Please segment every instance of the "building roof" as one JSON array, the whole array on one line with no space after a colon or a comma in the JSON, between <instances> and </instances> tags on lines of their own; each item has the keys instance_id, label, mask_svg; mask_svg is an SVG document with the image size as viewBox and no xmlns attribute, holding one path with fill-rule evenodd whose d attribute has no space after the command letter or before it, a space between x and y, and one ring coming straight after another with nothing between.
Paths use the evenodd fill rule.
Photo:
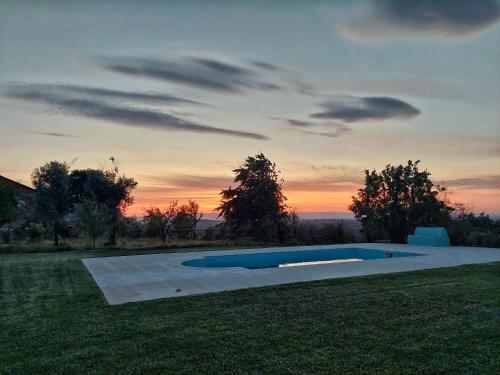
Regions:
<instances>
[{"instance_id":1,"label":"building roof","mask_svg":"<svg viewBox=\"0 0 500 375\"><path fill-rule=\"evenodd\" d=\"M0 175L0 185L5 184L3 185L8 185L13 186L16 191L16 194L29 197L34 197L35 191L35 189L5 177Z\"/></svg>"}]
</instances>

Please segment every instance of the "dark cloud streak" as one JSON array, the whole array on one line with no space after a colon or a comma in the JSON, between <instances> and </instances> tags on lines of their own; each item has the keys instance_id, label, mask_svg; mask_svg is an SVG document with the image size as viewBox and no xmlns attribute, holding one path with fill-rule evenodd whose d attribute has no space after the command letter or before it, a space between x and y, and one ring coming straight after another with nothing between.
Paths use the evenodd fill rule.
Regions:
<instances>
[{"instance_id":1,"label":"dark cloud streak","mask_svg":"<svg viewBox=\"0 0 500 375\"><path fill-rule=\"evenodd\" d=\"M310 121L300 120L285 118L274 117L270 117L270 119L280 121L285 123L288 125L295 127L311 127L316 125L316 123Z\"/></svg>"},{"instance_id":2,"label":"dark cloud streak","mask_svg":"<svg viewBox=\"0 0 500 375\"><path fill-rule=\"evenodd\" d=\"M109 121L118 124L149 129L186 131L200 133L204 133L225 135L262 140L267 139L267 137L256 133L241 131L219 128L201 124L183 119L170 114L163 113L158 111L146 109L140 109L132 107L111 105L105 102L94 99L90 99L64 96L51 92L47 92L31 85L16 85L8 87L7 96L11 98L25 100L39 103L47 105L55 109L64 114Z\"/></svg>"},{"instance_id":3,"label":"dark cloud streak","mask_svg":"<svg viewBox=\"0 0 500 375\"><path fill-rule=\"evenodd\" d=\"M381 121L396 118L411 118L420 114L420 110L401 100L389 97L341 97L319 104L325 111L311 114L309 117L319 119L327 119L338 120L346 122L357 122L369 120L376 120Z\"/></svg>"},{"instance_id":4,"label":"dark cloud streak","mask_svg":"<svg viewBox=\"0 0 500 375\"><path fill-rule=\"evenodd\" d=\"M75 93L89 94L95 96L107 97L119 99L124 99L154 103L177 104L187 104L207 106L208 104L167 94L154 93L132 92L122 91L118 90L70 85L60 85L59 87Z\"/></svg>"},{"instance_id":5,"label":"dark cloud streak","mask_svg":"<svg viewBox=\"0 0 500 375\"><path fill-rule=\"evenodd\" d=\"M393 0L380 0L367 3L370 10L366 16L353 21L346 26L346 33L356 38L375 39L389 35L399 36L403 35L414 36L420 34L438 34L456 39L483 31L500 20L500 5L498 0L418 0L413 1Z\"/></svg>"},{"instance_id":6,"label":"dark cloud streak","mask_svg":"<svg viewBox=\"0 0 500 375\"><path fill-rule=\"evenodd\" d=\"M67 138L79 138L79 136L63 133L51 132L33 131L29 131L29 133L46 136L56 137Z\"/></svg>"},{"instance_id":7,"label":"dark cloud streak","mask_svg":"<svg viewBox=\"0 0 500 375\"><path fill-rule=\"evenodd\" d=\"M346 127L342 127L332 131L320 132L311 131L307 130L299 130L297 129L296 131L304 134L322 136L322 137L331 138L338 138L343 135L352 131L351 129Z\"/></svg>"},{"instance_id":8,"label":"dark cloud streak","mask_svg":"<svg viewBox=\"0 0 500 375\"><path fill-rule=\"evenodd\" d=\"M288 118L270 117L271 119L283 122L287 125L292 127L291 131L292 130L298 132L309 135L316 135L329 138L337 138L347 133L351 132L351 128L341 123L324 123L301 120L292 119ZM319 131L309 130L313 128L317 128L326 129L326 131Z\"/></svg>"},{"instance_id":9,"label":"dark cloud streak","mask_svg":"<svg viewBox=\"0 0 500 375\"><path fill-rule=\"evenodd\" d=\"M284 69L276 65L269 63L261 61L255 61L255 60L251 62L254 66L265 70L274 71L279 71L284 70Z\"/></svg>"},{"instance_id":10,"label":"dark cloud streak","mask_svg":"<svg viewBox=\"0 0 500 375\"><path fill-rule=\"evenodd\" d=\"M104 98L134 101L150 104L171 104L169 105L185 104L201 106L209 106L211 105L196 101L168 94L147 92L126 91L104 88L64 84L44 84L40 83L22 84L11 83L6 85L7 88L13 88L20 87L29 88L34 91L45 92L47 95L52 94L59 96L80 96L94 98Z\"/></svg>"},{"instance_id":11,"label":"dark cloud streak","mask_svg":"<svg viewBox=\"0 0 500 375\"><path fill-rule=\"evenodd\" d=\"M258 72L247 68L208 58L188 57L177 61L167 60L161 60L138 58L115 57L102 60L102 64L105 69L122 74L160 80L177 84L185 85L199 89L207 90L220 93L240 93L250 89L266 91L272 91L282 89L279 85L273 83L265 82Z\"/></svg>"}]
</instances>

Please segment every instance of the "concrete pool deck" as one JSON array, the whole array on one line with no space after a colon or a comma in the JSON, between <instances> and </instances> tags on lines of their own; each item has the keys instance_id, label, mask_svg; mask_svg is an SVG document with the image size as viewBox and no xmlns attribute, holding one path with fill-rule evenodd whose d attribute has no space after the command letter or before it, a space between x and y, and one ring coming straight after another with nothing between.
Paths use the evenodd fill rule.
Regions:
<instances>
[{"instance_id":1,"label":"concrete pool deck","mask_svg":"<svg viewBox=\"0 0 500 375\"><path fill-rule=\"evenodd\" d=\"M467 247L436 247L412 246L397 244L356 244L261 248L143 255L93 258L81 259L102 291L108 303L112 305L163 298L191 295L281 284L357 276L428 269L500 261L500 249ZM319 249L335 249L357 248L418 253L424 256L364 260L360 262L313 265L298 267L250 269L237 267L231 268L205 268L182 266L182 262L207 256L269 252L314 250Z\"/></svg>"}]
</instances>

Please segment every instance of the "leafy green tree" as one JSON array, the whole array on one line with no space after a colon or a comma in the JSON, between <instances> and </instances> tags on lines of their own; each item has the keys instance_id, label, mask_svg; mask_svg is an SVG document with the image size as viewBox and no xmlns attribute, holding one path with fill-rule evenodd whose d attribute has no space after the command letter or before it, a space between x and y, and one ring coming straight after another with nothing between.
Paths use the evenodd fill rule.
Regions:
<instances>
[{"instance_id":1,"label":"leafy green tree","mask_svg":"<svg viewBox=\"0 0 500 375\"><path fill-rule=\"evenodd\" d=\"M76 169L70 172L70 186L71 202L74 204L80 203L85 199L91 199L104 204L108 198L111 189L110 182L107 177L106 171L98 169L92 169Z\"/></svg>"},{"instance_id":2,"label":"leafy green tree","mask_svg":"<svg viewBox=\"0 0 500 375\"><path fill-rule=\"evenodd\" d=\"M495 221L488 215L484 213L476 214L462 204L457 203L450 222L447 227L450 240L453 245L464 246L475 246L500 247L500 220Z\"/></svg>"},{"instance_id":3,"label":"leafy green tree","mask_svg":"<svg viewBox=\"0 0 500 375\"><path fill-rule=\"evenodd\" d=\"M26 233L30 242L32 243L39 242L43 235L45 231L45 229L42 224L36 223L30 223L26 228Z\"/></svg>"},{"instance_id":4,"label":"leafy green tree","mask_svg":"<svg viewBox=\"0 0 500 375\"><path fill-rule=\"evenodd\" d=\"M224 217L225 223L234 233L249 231L255 236L273 238L277 238L279 230L289 221L289 215L285 204L286 198L283 193L281 180L275 165L261 153L253 157L248 157L243 165L233 171L235 175L234 182L238 184L235 188L231 187L221 192L221 202L217 209L220 217Z\"/></svg>"},{"instance_id":5,"label":"leafy green tree","mask_svg":"<svg viewBox=\"0 0 500 375\"><path fill-rule=\"evenodd\" d=\"M110 170L89 169L72 171L70 177L70 183L71 201L75 204L84 200L82 199L90 199L105 206L108 211L108 216L107 224L109 237L107 242L111 245L115 245L117 234L123 214L128 206L132 204L134 200L132 194L133 189L137 186L137 182L133 179L119 174L118 168L115 163L114 169ZM114 162L114 158L110 159Z\"/></svg>"},{"instance_id":6,"label":"leafy green tree","mask_svg":"<svg viewBox=\"0 0 500 375\"><path fill-rule=\"evenodd\" d=\"M142 218L140 219L134 216L129 217L123 216L120 222L120 229L119 233L120 235L129 239L136 239L140 238L143 231L143 223Z\"/></svg>"},{"instance_id":7,"label":"leafy green tree","mask_svg":"<svg viewBox=\"0 0 500 375\"><path fill-rule=\"evenodd\" d=\"M392 166L388 165L381 173L365 170L365 186L358 190L357 195L352 197L353 201L349 208L360 222L362 227L362 231L367 241L377 239L388 238L391 242L404 243L408 234L413 232L417 226L446 225L450 219L450 213L454 210L448 203L445 195L446 189L438 185L434 185L429 178L430 174L427 170L419 171L418 166L419 162L408 161L407 165Z\"/></svg>"},{"instance_id":8,"label":"leafy green tree","mask_svg":"<svg viewBox=\"0 0 500 375\"><path fill-rule=\"evenodd\" d=\"M5 184L0 184L0 229L2 232L2 238L4 242L9 243L11 239L12 228L11 227L14 220L15 213L17 205L17 202L14 189L12 186ZM3 224L6 228L1 228Z\"/></svg>"},{"instance_id":9,"label":"leafy green tree","mask_svg":"<svg viewBox=\"0 0 500 375\"><path fill-rule=\"evenodd\" d=\"M104 234L106 221L108 220L108 210L106 206L92 199L84 198L80 203L75 204L74 209L83 231L88 235L92 242L94 250L96 247L96 239Z\"/></svg>"},{"instance_id":10,"label":"leafy green tree","mask_svg":"<svg viewBox=\"0 0 500 375\"><path fill-rule=\"evenodd\" d=\"M17 204L17 202L14 188L12 186L5 184L0 184L0 225L10 223L14 220L14 215Z\"/></svg>"},{"instance_id":11,"label":"leafy green tree","mask_svg":"<svg viewBox=\"0 0 500 375\"><path fill-rule=\"evenodd\" d=\"M169 234L170 230L174 224L174 220L178 212L178 205L177 201L172 201L169 205L166 210L162 211L162 210L156 207L151 207L147 209L144 218L146 229L150 232L155 234L162 239L162 242L165 242Z\"/></svg>"},{"instance_id":12,"label":"leafy green tree","mask_svg":"<svg viewBox=\"0 0 500 375\"><path fill-rule=\"evenodd\" d=\"M198 223L201 219L203 215L202 213L199 213L199 207L198 203L190 199L187 204L182 205L178 207L173 218L173 226L176 232L178 237L183 238L191 237Z\"/></svg>"},{"instance_id":13,"label":"leafy green tree","mask_svg":"<svg viewBox=\"0 0 500 375\"><path fill-rule=\"evenodd\" d=\"M69 177L69 165L66 163L62 163L55 161L51 161L33 171L32 176L32 181L36 191L36 208L37 216L47 225L52 229L54 237L54 243L57 247L59 243L59 237L63 227L63 220L65 215L69 212L70 208Z\"/></svg>"}]
</instances>

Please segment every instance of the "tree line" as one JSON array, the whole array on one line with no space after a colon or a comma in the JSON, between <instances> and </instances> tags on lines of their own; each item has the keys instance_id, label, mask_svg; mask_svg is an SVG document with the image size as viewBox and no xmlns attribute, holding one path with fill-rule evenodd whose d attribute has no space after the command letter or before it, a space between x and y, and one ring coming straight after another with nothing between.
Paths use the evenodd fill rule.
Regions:
<instances>
[{"instance_id":1,"label":"tree line","mask_svg":"<svg viewBox=\"0 0 500 375\"><path fill-rule=\"evenodd\" d=\"M176 238L187 238L196 227L198 223L202 218L203 214L199 212L199 204L193 200L189 200L187 204L179 205L177 201L172 201L166 209L162 210L157 207L151 207L146 209L144 219L146 234L155 235L161 239L163 243L164 243L172 232L176 233Z\"/></svg>"},{"instance_id":2,"label":"tree line","mask_svg":"<svg viewBox=\"0 0 500 375\"><path fill-rule=\"evenodd\" d=\"M164 242L170 238L181 239L191 238L203 215L197 202L192 200L180 205L178 201L169 202L164 209L154 206L147 208L142 219L129 218L124 215L126 208L135 201L132 194L138 183L134 179L121 174L115 160L111 158L113 165L111 169L72 169L68 163L54 161L46 163L32 172L32 181L35 191L35 209L24 228L30 238L39 238L42 232L50 233L57 247L61 236L68 236L68 226L78 233L83 232L95 248L96 238L105 237L107 245L115 246L119 233L135 236L156 236ZM500 246L500 221L495 221L485 214L476 215L467 210L463 205L450 204L445 187L433 184L428 171L419 169L420 161L409 161L406 165L387 165L381 172L364 170L364 184L353 197L349 207L360 224L361 234L365 241L385 241L404 243L408 234L412 233L417 226L443 226L447 228L454 244ZM276 165L261 153L246 158L243 164L233 170L234 175L233 186L220 192L220 203L216 210L222 220L213 230L219 235L229 235L233 238L248 237L268 242L286 242L313 243L314 239L306 235L314 230L300 222L297 215L286 203L282 179ZM6 243L9 224L27 213L16 202L15 193L11 186L0 186L0 225L4 225L2 234ZM353 238L341 224L327 224L317 231L325 242L352 242Z\"/></svg>"},{"instance_id":3,"label":"tree line","mask_svg":"<svg viewBox=\"0 0 500 375\"><path fill-rule=\"evenodd\" d=\"M484 213L476 215L459 203L452 204L448 198L446 187L434 184L430 178L431 173L426 170L419 170L420 161L414 162L410 160L406 165L395 166L387 165L381 172L364 170L364 184L353 197L349 208L361 225L361 230L365 241L369 242L379 240L405 244L408 234L413 234L417 226L431 227L438 226L447 228L452 245L462 245L500 247L500 220L494 220Z\"/></svg>"},{"instance_id":4,"label":"tree line","mask_svg":"<svg viewBox=\"0 0 500 375\"><path fill-rule=\"evenodd\" d=\"M10 214L8 219L2 214L3 223L11 223L15 218L15 214L26 222L26 232L33 238L37 238L44 232L50 232L54 241L54 245L58 247L61 235L66 235L68 231L68 222L77 223L81 230L95 243L96 238L102 235L107 235L107 244L116 245L118 229L125 209L134 202L132 192L138 183L133 179L120 174L118 167L112 158L113 168L109 170L99 169L78 169L70 170L70 165L65 162L51 161L35 169L31 176L35 194L34 210L30 210L24 206L17 205L14 189L8 186L0 190L1 212ZM9 237L8 229L3 232L4 238Z\"/></svg>"}]
</instances>

